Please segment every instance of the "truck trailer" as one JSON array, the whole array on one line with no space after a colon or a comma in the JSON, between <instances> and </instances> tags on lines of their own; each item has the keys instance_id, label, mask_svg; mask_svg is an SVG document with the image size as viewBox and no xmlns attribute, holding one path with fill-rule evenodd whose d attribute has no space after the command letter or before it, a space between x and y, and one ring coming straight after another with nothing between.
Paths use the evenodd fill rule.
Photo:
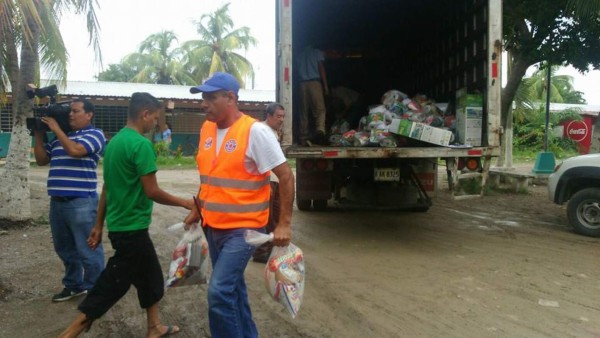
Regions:
<instances>
[{"instance_id":1,"label":"truck trailer","mask_svg":"<svg viewBox=\"0 0 600 338\"><path fill-rule=\"evenodd\" d=\"M481 189L485 183L491 160L500 154L500 118L502 31L502 0L458 0L454 1L432 0L278 0L276 26L277 50L277 99L288 111L284 125L282 144L288 157L296 160L296 203L299 210L322 210L329 206L350 208L403 209L427 211L438 186L437 175L438 164L446 162L454 188L463 177L481 177ZM476 145L454 145L442 146L420 142L388 147L376 146L367 147L302 144L299 138L299 85L296 73L296 57L306 44L325 52L325 67L330 87L343 86L359 92L365 103L380 104L382 94L389 90L398 90L410 96L420 94L451 107L456 105L457 92L475 93L482 98L481 143ZM463 173L461 163L474 163L472 173ZM336 113L328 110L328 121ZM483 189L468 197L482 194Z\"/></svg>"}]
</instances>

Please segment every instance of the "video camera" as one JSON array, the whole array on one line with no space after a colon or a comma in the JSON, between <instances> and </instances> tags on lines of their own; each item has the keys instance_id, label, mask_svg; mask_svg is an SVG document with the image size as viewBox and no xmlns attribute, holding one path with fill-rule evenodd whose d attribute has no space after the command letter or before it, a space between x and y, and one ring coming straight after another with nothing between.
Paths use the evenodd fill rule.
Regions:
<instances>
[{"instance_id":1,"label":"video camera","mask_svg":"<svg viewBox=\"0 0 600 338\"><path fill-rule=\"evenodd\" d=\"M67 133L71 131L71 128L69 122L70 105L71 101L56 102L56 96L58 93L57 85L52 85L42 88L37 88L30 84L27 90L27 94L30 99L36 97L41 98L46 97L50 97L49 104L33 107L34 117L26 119L26 124L32 135L34 131L38 131L45 132L49 131L48 127L45 123L41 121L41 117L51 117L55 119L63 132Z\"/></svg>"}]
</instances>

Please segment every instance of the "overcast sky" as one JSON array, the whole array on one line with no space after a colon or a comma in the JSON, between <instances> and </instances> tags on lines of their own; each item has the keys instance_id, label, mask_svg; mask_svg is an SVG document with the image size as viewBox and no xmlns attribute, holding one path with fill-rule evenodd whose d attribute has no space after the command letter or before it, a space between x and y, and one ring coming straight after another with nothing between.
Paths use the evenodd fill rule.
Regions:
<instances>
[{"instance_id":1,"label":"overcast sky","mask_svg":"<svg viewBox=\"0 0 600 338\"><path fill-rule=\"evenodd\" d=\"M135 51L141 42L150 35L165 30L172 30L178 37L180 43L198 38L193 20L199 20L202 15L212 12L229 1L230 15L236 28L248 26L252 35L258 39L258 45L247 52L246 56L253 64L256 72L255 89L275 90L275 0L146 0L142 1L124 0L99 0L100 6L97 13L100 24L100 37L104 69L110 64L117 63L126 55ZM70 56L68 80L95 81L94 77L99 71L99 65L94 62L94 54L88 43L84 17L69 15L61 19L61 32ZM588 104L600 105L600 71L594 71L582 76L573 69L563 69L558 74L566 74L574 76L574 85L577 90L584 92Z\"/></svg>"}]
</instances>

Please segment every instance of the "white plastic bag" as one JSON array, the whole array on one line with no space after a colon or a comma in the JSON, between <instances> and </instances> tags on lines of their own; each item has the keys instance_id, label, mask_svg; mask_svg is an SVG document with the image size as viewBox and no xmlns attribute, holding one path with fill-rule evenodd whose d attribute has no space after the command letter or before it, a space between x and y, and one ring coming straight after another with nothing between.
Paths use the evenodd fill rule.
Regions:
<instances>
[{"instance_id":1,"label":"white plastic bag","mask_svg":"<svg viewBox=\"0 0 600 338\"><path fill-rule=\"evenodd\" d=\"M283 247L274 246L272 250L264 272L265 285L270 295L285 307L293 318L295 318L301 305L304 291L305 275L305 267L302 250L290 242L289 246ZM273 239L273 234L265 234L252 230L245 231L245 239L248 244L258 246Z\"/></svg>"},{"instance_id":2,"label":"white plastic bag","mask_svg":"<svg viewBox=\"0 0 600 338\"><path fill-rule=\"evenodd\" d=\"M208 266L208 245L203 233L201 226L195 224L185 231L181 239L173 251L169 268L168 274L165 281L165 288L182 286L186 285L203 284L207 282ZM169 227L168 230L174 232L184 228L184 223L178 223Z\"/></svg>"}]
</instances>

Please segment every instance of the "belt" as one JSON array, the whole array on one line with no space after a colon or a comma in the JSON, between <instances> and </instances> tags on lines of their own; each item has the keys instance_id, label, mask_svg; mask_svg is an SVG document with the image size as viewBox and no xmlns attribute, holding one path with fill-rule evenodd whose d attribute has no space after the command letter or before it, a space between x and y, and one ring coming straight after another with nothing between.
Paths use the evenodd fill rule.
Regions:
<instances>
[{"instance_id":1,"label":"belt","mask_svg":"<svg viewBox=\"0 0 600 338\"><path fill-rule=\"evenodd\" d=\"M67 202L80 197L76 196L51 196L51 200L53 201L60 202Z\"/></svg>"},{"instance_id":2,"label":"belt","mask_svg":"<svg viewBox=\"0 0 600 338\"><path fill-rule=\"evenodd\" d=\"M304 82L317 81L321 81L321 79L319 78L311 78L313 79L302 80L299 82Z\"/></svg>"}]
</instances>

